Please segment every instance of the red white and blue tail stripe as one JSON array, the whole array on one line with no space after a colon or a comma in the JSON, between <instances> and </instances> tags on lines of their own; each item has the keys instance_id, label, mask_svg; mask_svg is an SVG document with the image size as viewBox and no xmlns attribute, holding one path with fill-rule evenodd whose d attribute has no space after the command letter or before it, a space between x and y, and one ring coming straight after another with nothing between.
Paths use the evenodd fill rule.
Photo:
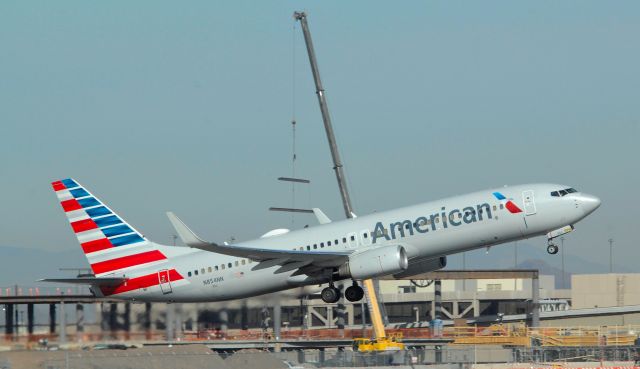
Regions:
<instances>
[{"instance_id":1,"label":"red white and blue tail stripe","mask_svg":"<svg viewBox=\"0 0 640 369\"><path fill-rule=\"evenodd\" d=\"M73 179L69 178L53 182L52 185L74 232L96 276L103 276L127 272L149 266L153 263L164 263L168 258L139 232Z\"/></svg>"}]
</instances>

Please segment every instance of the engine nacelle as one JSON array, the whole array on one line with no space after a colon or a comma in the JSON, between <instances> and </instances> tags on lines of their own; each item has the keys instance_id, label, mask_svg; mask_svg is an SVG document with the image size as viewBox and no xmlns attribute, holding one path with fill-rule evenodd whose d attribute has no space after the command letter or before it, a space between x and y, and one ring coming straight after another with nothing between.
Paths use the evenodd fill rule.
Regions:
<instances>
[{"instance_id":1,"label":"engine nacelle","mask_svg":"<svg viewBox=\"0 0 640 369\"><path fill-rule=\"evenodd\" d=\"M367 279L402 272L408 268L408 259L404 247L397 245L385 246L372 249L349 256L349 261L339 267L338 276L357 279Z\"/></svg>"},{"instance_id":2,"label":"engine nacelle","mask_svg":"<svg viewBox=\"0 0 640 369\"><path fill-rule=\"evenodd\" d=\"M393 275L397 279L410 277L418 274L425 273L441 269L445 267L447 262L445 256L437 258L433 259L427 259L417 260L410 263L408 268L404 271Z\"/></svg>"}]
</instances>

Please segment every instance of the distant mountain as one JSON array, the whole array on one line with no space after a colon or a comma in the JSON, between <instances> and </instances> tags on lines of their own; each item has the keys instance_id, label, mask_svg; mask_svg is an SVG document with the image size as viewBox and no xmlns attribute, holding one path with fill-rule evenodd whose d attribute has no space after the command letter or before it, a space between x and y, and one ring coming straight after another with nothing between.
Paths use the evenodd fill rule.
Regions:
<instances>
[{"instance_id":1,"label":"distant mountain","mask_svg":"<svg viewBox=\"0 0 640 369\"><path fill-rule=\"evenodd\" d=\"M528 259L518 264L518 267L524 269L535 269L539 271L540 275L553 275L555 278L555 288L567 288L567 289L571 287L571 277L572 273L566 271L565 267L564 280L564 285L562 276L563 272L561 268L557 268L550 265L544 260L536 259Z\"/></svg>"},{"instance_id":2,"label":"distant mountain","mask_svg":"<svg viewBox=\"0 0 640 369\"><path fill-rule=\"evenodd\" d=\"M525 269L538 269L542 275L554 275L556 288L562 288L562 254L551 255L547 253L544 244L534 245L529 243L519 242L517 248L517 267ZM516 264L516 256L514 242L489 248L488 252L484 249L472 251L465 253L465 261L466 269L513 269ZM564 259L565 263L565 288L570 288L571 274L584 274L607 273L609 268L607 259L600 263L594 263L573 254L565 254ZM462 254L449 256L447 269L462 269L463 265ZM620 265L615 265L613 269L617 272L640 272Z\"/></svg>"},{"instance_id":3,"label":"distant mountain","mask_svg":"<svg viewBox=\"0 0 640 369\"><path fill-rule=\"evenodd\" d=\"M75 276L75 271L60 271L59 268L88 268L89 266L80 248L75 248L71 250L57 251L49 251L37 249L24 248L4 246L0 246L0 287L9 287L16 284L30 286L36 286L35 280L47 277L64 277Z\"/></svg>"}]
</instances>

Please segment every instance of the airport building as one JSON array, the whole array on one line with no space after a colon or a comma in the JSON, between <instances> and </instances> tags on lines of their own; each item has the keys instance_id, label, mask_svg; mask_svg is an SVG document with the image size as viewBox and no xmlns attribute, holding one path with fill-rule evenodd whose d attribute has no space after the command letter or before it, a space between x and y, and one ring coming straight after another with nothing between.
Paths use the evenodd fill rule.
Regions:
<instances>
[{"instance_id":1,"label":"airport building","mask_svg":"<svg viewBox=\"0 0 640 369\"><path fill-rule=\"evenodd\" d=\"M75 299L69 294L51 297L35 296L26 289L20 289L18 297L14 291L4 291L0 298L3 308L0 323L5 333L18 334L45 334L59 332L61 323L66 326L68 334L104 334L116 337L124 334L134 336L164 335L167 330L172 330L175 335L207 333L211 338L222 335L228 330L263 329L270 332L278 321L283 331L299 328L307 330L338 327L357 328L370 322L365 303L324 304L317 296L318 290L292 290L285 293L249 299L214 303L172 304L126 303L115 301L105 301L94 303L91 297ZM537 295L537 308L541 326L583 326L640 324L640 274L587 274L572 276L572 289L556 289L554 277L541 275L536 283L526 278L495 278L441 281L441 310L436 308L436 283L432 280L379 280L380 295L390 327L427 327L440 311L440 317L446 325L489 325L498 322L523 322L531 325L533 300ZM536 295L533 291L534 285L538 286Z\"/></svg>"}]
</instances>

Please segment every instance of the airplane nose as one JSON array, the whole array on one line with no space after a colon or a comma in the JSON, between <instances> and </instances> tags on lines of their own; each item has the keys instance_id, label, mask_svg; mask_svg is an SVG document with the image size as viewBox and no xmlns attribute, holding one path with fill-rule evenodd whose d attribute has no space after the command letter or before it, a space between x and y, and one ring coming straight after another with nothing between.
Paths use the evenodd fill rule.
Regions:
<instances>
[{"instance_id":1,"label":"airplane nose","mask_svg":"<svg viewBox=\"0 0 640 369\"><path fill-rule=\"evenodd\" d=\"M598 208L601 204L601 200L597 197L592 195L586 194L581 194L579 198L579 203L585 214L585 216L590 214Z\"/></svg>"}]
</instances>

